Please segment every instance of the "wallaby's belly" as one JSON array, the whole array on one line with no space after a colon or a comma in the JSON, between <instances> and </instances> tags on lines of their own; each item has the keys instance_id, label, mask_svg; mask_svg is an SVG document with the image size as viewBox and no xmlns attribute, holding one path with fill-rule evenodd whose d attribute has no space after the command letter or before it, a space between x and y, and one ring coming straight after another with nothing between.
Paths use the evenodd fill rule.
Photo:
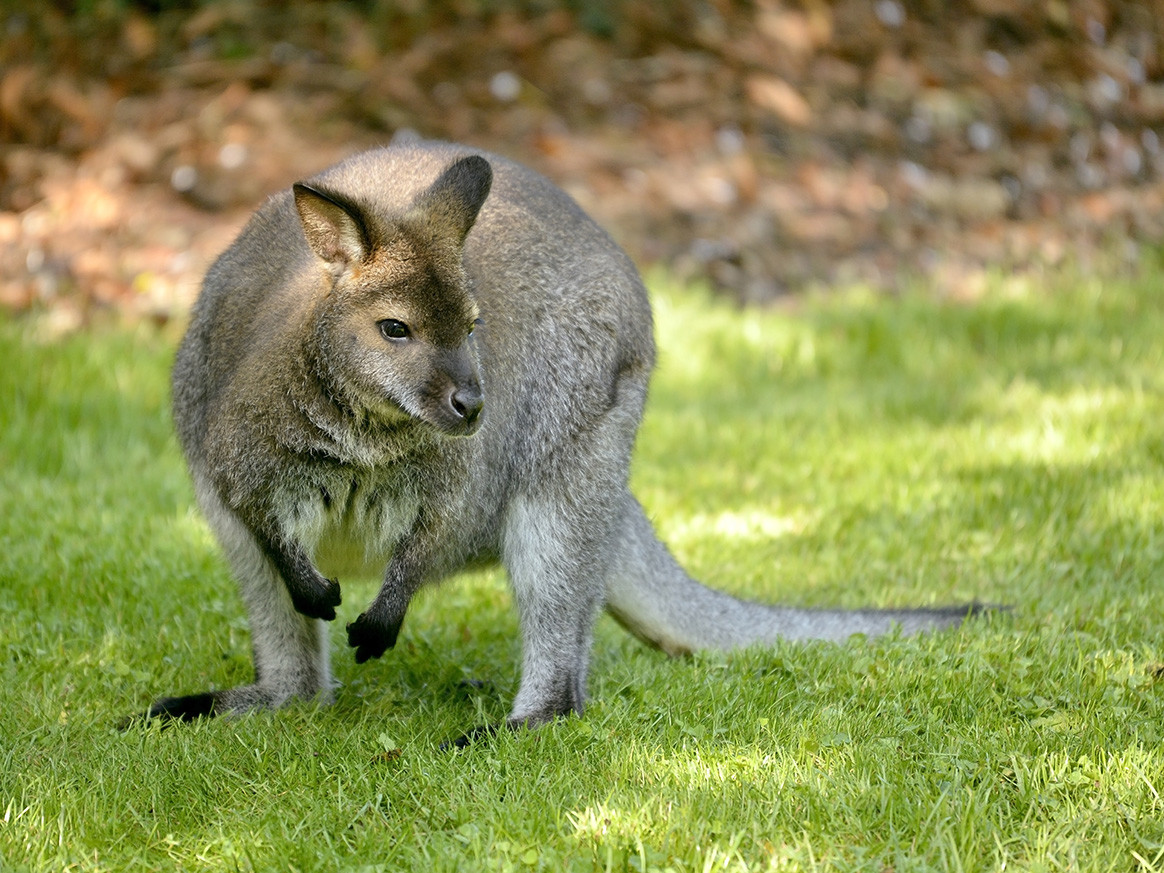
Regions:
<instances>
[{"instance_id":1,"label":"wallaby's belly","mask_svg":"<svg viewBox=\"0 0 1164 873\"><path fill-rule=\"evenodd\" d=\"M391 550L381 553L374 538L358 536L347 530L338 529L333 532L325 533L316 547L313 562L323 575L331 579L370 578L379 579L383 574L391 555Z\"/></svg>"}]
</instances>

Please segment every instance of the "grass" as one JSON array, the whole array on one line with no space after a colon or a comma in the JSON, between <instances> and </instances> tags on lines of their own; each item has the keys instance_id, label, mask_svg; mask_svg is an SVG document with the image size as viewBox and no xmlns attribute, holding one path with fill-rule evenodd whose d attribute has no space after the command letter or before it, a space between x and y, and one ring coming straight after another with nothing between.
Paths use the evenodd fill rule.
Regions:
<instances>
[{"instance_id":1,"label":"grass","mask_svg":"<svg viewBox=\"0 0 1164 873\"><path fill-rule=\"evenodd\" d=\"M1133 281L1051 277L1038 289L1004 281L976 305L841 294L780 311L740 311L654 281L661 360L635 462L635 488L682 561L709 583L752 597L815 605L908 605L985 600L1013 604L1013 611L930 637L802 645L674 660L644 649L604 618L597 633L587 716L449 754L436 746L476 722L502 718L516 687L517 623L500 573L471 574L422 599L410 614L399 646L382 661L358 667L335 634L338 703L176 728L115 731L114 724L160 695L244 682L250 677L247 624L232 583L194 504L167 418L167 372L173 338L145 328L47 340L31 320L0 323L0 870L678 870L1164 870L1164 604L1164 316L1158 272ZM339 622L350 621L374 591L372 582L347 584Z\"/></svg>"}]
</instances>

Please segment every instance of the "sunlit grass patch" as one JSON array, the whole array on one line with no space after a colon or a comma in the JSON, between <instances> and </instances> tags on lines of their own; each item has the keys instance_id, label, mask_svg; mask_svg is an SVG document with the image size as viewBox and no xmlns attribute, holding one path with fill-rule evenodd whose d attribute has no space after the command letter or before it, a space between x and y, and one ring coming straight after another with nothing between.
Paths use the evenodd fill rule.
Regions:
<instances>
[{"instance_id":1,"label":"sunlit grass patch","mask_svg":"<svg viewBox=\"0 0 1164 873\"><path fill-rule=\"evenodd\" d=\"M417 599L397 647L381 661L357 667L336 632L337 703L173 728L115 731L116 722L160 696L247 681L251 672L246 617L213 539L198 513L169 425L167 377L173 339L144 328L47 339L26 320L0 323L0 829L0 869L377 870L1164 870L1164 603L1164 310L1155 276L1107 282L1061 276L1042 287L1005 282L975 304L844 292L776 309L739 311L707 295L653 279L660 361L634 463L633 486L673 550L701 579L746 596L818 606L900 606L987 601L1013 608L935 636L779 646L672 660L642 647L608 619L597 626L587 715L450 754L437 745L474 724L503 717L517 685L518 625L502 572L475 572ZM375 590L375 580L345 580L339 625L352 620Z\"/></svg>"}]
</instances>

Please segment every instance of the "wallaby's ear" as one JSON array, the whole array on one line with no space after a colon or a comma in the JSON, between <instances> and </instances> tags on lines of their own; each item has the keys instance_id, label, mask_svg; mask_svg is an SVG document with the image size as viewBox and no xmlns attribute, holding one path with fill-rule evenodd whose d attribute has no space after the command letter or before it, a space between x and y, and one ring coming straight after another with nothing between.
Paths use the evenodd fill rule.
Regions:
<instances>
[{"instance_id":1,"label":"wallaby's ear","mask_svg":"<svg viewBox=\"0 0 1164 873\"><path fill-rule=\"evenodd\" d=\"M355 207L344 203L330 195L302 183L296 183L293 187L295 203L307 241L314 252L324 261L339 266L358 263L364 260L369 253L370 243L364 223Z\"/></svg>"},{"instance_id":2,"label":"wallaby's ear","mask_svg":"<svg viewBox=\"0 0 1164 873\"><path fill-rule=\"evenodd\" d=\"M481 156L471 155L459 159L448 167L426 191L416 200L415 209L421 214L423 222L437 233L453 237L458 244L462 244L473 225L491 187L493 173L489 162Z\"/></svg>"}]
</instances>

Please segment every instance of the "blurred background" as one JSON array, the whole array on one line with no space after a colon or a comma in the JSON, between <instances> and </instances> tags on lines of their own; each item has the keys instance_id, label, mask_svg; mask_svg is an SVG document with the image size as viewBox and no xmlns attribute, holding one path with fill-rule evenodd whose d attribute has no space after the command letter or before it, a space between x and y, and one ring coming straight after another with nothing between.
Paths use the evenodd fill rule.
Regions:
<instances>
[{"instance_id":1,"label":"blurred background","mask_svg":"<svg viewBox=\"0 0 1164 873\"><path fill-rule=\"evenodd\" d=\"M64 328L84 325L103 313L167 321L186 312L206 268L264 197L358 149L410 137L449 138L499 152L537 168L563 186L645 267L659 264L682 280L702 280L738 302L766 303L854 282L888 294L916 286L937 295L972 299L991 283L1060 268L1128 272L1164 238L1164 0L835 0L451 0L280 3L257 0L83 0L32 4L0 0L0 308L47 311Z\"/></svg>"}]
</instances>

